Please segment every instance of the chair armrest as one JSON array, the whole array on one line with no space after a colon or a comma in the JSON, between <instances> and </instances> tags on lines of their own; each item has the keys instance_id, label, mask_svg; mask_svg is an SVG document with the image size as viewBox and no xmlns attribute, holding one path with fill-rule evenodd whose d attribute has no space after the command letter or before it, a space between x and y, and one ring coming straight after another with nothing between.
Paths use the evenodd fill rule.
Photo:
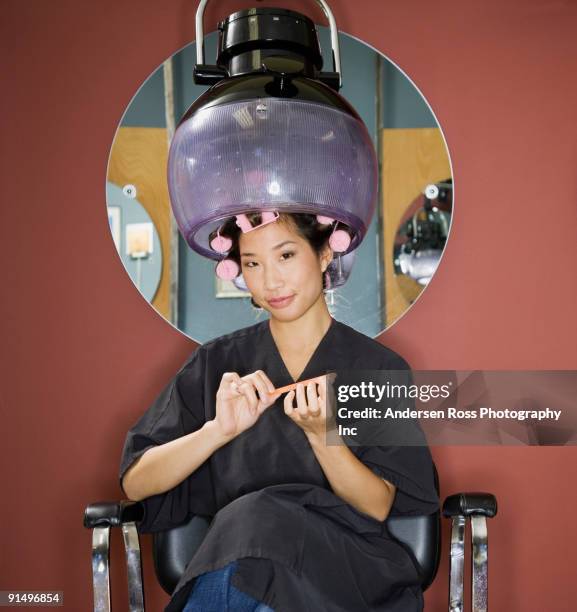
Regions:
<instances>
[{"instance_id":1,"label":"chair armrest","mask_svg":"<svg viewBox=\"0 0 577 612\"><path fill-rule=\"evenodd\" d=\"M462 492L450 496L445 499L442 510L444 517L482 515L491 518L497 514L497 499L493 494L481 492Z\"/></svg>"},{"instance_id":2,"label":"chair armrest","mask_svg":"<svg viewBox=\"0 0 577 612\"><path fill-rule=\"evenodd\" d=\"M471 595L472 599L472 610L488 610L488 542L487 519L494 517L497 513L497 501L495 496L489 493L477 492L462 492L450 496L445 499L442 510L444 516L452 519L451 538L450 586L449 607L450 612L462 612L464 608L464 586L465 536L466 524L470 519L472 553L471 551L472 579Z\"/></svg>"},{"instance_id":3,"label":"chair armrest","mask_svg":"<svg viewBox=\"0 0 577 612\"><path fill-rule=\"evenodd\" d=\"M129 500L123 500L115 502L98 502L90 504L86 507L85 511L83 524L86 528L105 527L118 527L130 522L139 522L144 517L144 508L141 502L137 502Z\"/></svg>"},{"instance_id":4,"label":"chair armrest","mask_svg":"<svg viewBox=\"0 0 577 612\"><path fill-rule=\"evenodd\" d=\"M129 500L123 500L116 502L98 502L88 505L85 510L83 523L86 528L92 529L92 561L94 604L95 612L110 612L109 537L111 527L121 527L126 552L130 610L137 612L144 612L144 595L140 554L140 545L136 525L144 516L144 507L142 503Z\"/></svg>"}]
</instances>

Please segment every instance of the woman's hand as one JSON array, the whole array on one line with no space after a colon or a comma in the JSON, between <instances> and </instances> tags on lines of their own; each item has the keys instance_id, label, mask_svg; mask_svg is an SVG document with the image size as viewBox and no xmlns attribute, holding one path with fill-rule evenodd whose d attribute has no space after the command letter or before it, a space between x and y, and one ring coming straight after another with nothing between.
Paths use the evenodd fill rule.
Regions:
<instances>
[{"instance_id":1,"label":"woman's hand","mask_svg":"<svg viewBox=\"0 0 577 612\"><path fill-rule=\"evenodd\" d=\"M304 432L309 437L315 437L323 440L326 433L327 409L327 376L322 376L314 379L305 385L303 384L298 384L296 390L292 390L284 397L284 411ZM296 408L294 405L294 400L296 396Z\"/></svg>"},{"instance_id":2,"label":"woman's hand","mask_svg":"<svg viewBox=\"0 0 577 612\"><path fill-rule=\"evenodd\" d=\"M270 394L276 389L271 381L262 370L258 370L241 378L236 372L228 372L223 374L219 388L216 395L216 415L215 420L222 434L232 439L254 425L263 412L276 401L277 397Z\"/></svg>"}]
</instances>

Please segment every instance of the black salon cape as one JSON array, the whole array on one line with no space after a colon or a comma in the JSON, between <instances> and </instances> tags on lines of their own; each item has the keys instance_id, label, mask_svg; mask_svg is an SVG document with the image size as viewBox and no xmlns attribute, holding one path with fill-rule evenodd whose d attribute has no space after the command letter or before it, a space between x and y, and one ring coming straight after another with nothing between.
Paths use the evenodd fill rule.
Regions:
<instances>
[{"instance_id":1,"label":"black salon cape","mask_svg":"<svg viewBox=\"0 0 577 612\"><path fill-rule=\"evenodd\" d=\"M201 467L170 491L144 499L145 515L137 530L142 533L168 529L189 520L193 514L214 516L208 534L186 569L165 612L182 610L193 585L193 578L239 559L238 568L231 581L236 587L279 612L359 612L366 611L410 612L423 609L419 570L411 554L388 534L386 525L352 507L333 492L302 430L284 413L282 396L263 413L255 425L215 452ZM241 376L262 369L277 388L294 382L280 356L267 320L221 337L198 347L181 370L127 435L121 463L120 478L147 449L191 433L215 417L215 398L223 373L234 371ZM398 487L390 515L430 514L438 509L430 452L426 446L408 447L350 446L351 451L371 470ZM334 319L299 379L304 380L337 369L408 369L406 362L393 351Z\"/></svg>"}]
</instances>

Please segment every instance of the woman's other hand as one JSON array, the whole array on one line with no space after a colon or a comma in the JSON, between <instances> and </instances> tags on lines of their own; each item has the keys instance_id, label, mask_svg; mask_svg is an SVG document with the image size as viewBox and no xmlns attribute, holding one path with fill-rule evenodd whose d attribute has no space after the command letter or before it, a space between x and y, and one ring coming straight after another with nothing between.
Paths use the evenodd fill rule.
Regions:
<instances>
[{"instance_id":1,"label":"woman's other hand","mask_svg":"<svg viewBox=\"0 0 577 612\"><path fill-rule=\"evenodd\" d=\"M219 388L216 395L216 415L215 420L224 436L233 438L254 425L264 410L273 404L277 398L271 395L275 389L274 385L262 370L258 370L241 378L236 372L228 372L223 374Z\"/></svg>"},{"instance_id":2,"label":"woman's other hand","mask_svg":"<svg viewBox=\"0 0 577 612\"><path fill-rule=\"evenodd\" d=\"M312 380L305 385L298 383L296 390L292 390L284 397L284 411L304 432L309 437L316 437L324 439L326 432L327 410L327 377L323 376ZM293 405L296 397L296 407Z\"/></svg>"}]
</instances>

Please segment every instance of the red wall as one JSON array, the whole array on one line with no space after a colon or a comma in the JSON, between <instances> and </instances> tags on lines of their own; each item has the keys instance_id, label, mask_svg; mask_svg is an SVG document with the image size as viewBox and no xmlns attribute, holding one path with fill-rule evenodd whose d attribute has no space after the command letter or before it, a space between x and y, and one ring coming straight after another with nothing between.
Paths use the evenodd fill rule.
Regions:
<instances>
[{"instance_id":1,"label":"red wall","mask_svg":"<svg viewBox=\"0 0 577 612\"><path fill-rule=\"evenodd\" d=\"M2 345L0 403L2 430L2 475L0 589L64 589L67 610L91 609L90 533L82 527L83 510L87 502L120 497L116 476L124 433L194 347L145 304L120 265L107 229L104 190L107 156L119 118L139 85L162 60L192 39L196 3L189 0L102 0L92 3L69 0L3 0L0 35L3 50L1 247L3 251L3 295L0 306ZM454 164L455 212L451 237L439 273L414 308L381 338L419 369L577 369L576 299L577 223L577 82L577 4L560 0L486 0L482 2L406 0L399 2L331 0L339 27L387 54L413 78L431 104L445 132ZM499 497L500 513L490 524L490 591L493 611L574 610L577 591L575 448L434 448L445 494L469 488L493 491ZM427 610L446 610L448 532L439 578L427 594ZM127 608L119 534L115 534L113 584L116 609ZM154 611L167 599L151 579L151 562L147 559L147 591ZM248 3L225 1L207 11L207 24ZM281 2L323 21L312 2Z\"/></svg>"}]
</instances>

